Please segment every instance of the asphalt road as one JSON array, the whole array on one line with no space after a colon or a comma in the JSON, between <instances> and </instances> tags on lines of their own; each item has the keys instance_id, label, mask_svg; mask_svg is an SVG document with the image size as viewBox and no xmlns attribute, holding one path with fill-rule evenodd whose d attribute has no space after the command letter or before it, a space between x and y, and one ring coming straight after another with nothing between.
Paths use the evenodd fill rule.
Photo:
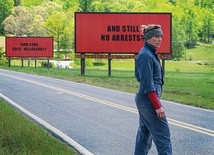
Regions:
<instances>
[{"instance_id":1,"label":"asphalt road","mask_svg":"<svg viewBox=\"0 0 214 155\"><path fill-rule=\"evenodd\" d=\"M95 155L132 155L134 150L135 137L138 125L138 115L134 100L134 94L126 93L74 82L45 77L0 69L0 93L6 96L35 115L61 131L70 137ZM201 109L170 102L166 101L162 101L166 111L170 127L172 140L173 150L173 155L214 155L214 111ZM150 155L157 154L154 144L149 154Z\"/></svg>"}]
</instances>

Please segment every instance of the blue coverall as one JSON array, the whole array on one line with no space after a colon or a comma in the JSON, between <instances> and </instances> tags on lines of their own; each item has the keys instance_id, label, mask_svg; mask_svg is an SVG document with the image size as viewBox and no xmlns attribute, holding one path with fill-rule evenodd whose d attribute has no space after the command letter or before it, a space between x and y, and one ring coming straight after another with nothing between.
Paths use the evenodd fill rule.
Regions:
<instances>
[{"instance_id":1,"label":"blue coverall","mask_svg":"<svg viewBox=\"0 0 214 155\"><path fill-rule=\"evenodd\" d=\"M147 155L150 148L152 144L152 139L156 146L159 155L172 155L172 148L170 138L170 132L168 124L166 117L162 118L158 118L155 109L152 104L147 95L150 92L155 91L159 99L162 93L163 77L162 68L160 64L160 61L155 53L156 51L154 47L146 42L144 46L140 51L137 57L136 62L136 67L135 72L136 78L139 83L139 88L135 96L135 100L139 114L139 126L136 138L135 151L135 155Z\"/></svg>"}]
</instances>

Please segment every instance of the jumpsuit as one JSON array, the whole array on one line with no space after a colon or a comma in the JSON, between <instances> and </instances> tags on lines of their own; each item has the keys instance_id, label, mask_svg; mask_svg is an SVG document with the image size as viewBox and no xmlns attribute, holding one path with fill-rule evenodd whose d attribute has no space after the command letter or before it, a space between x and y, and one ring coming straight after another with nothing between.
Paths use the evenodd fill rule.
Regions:
<instances>
[{"instance_id":1,"label":"jumpsuit","mask_svg":"<svg viewBox=\"0 0 214 155\"><path fill-rule=\"evenodd\" d=\"M155 109L152 104L147 95L150 92L155 91L159 99L161 97L163 81L163 77L162 68L160 64L160 61L155 52L156 52L155 48L151 45L146 42L144 46L140 51L137 57L136 62L135 74L136 78L139 83L139 88L136 94L135 99L136 104L139 114L139 127L137 133L135 146L135 150L134 155L147 155L150 148L152 144L152 139L156 146L157 151L159 155L172 155L172 149L170 137L170 132L166 116L163 118L158 118Z\"/></svg>"}]
</instances>

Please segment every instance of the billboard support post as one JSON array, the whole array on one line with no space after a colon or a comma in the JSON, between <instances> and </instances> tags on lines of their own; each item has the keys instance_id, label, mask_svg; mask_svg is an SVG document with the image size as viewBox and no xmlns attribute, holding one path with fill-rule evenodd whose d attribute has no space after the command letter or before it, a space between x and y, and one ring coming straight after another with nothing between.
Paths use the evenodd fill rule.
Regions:
<instances>
[{"instance_id":1,"label":"billboard support post","mask_svg":"<svg viewBox=\"0 0 214 155\"><path fill-rule=\"evenodd\" d=\"M82 76L85 75L85 53L81 53L81 74Z\"/></svg>"},{"instance_id":2,"label":"billboard support post","mask_svg":"<svg viewBox=\"0 0 214 155\"><path fill-rule=\"evenodd\" d=\"M162 59L162 65L163 73L163 77L165 77L165 59Z\"/></svg>"},{"instance_id":3,"label":"billboard support post","mask_svg":"<svg viewBox=\"0 0 214 155\"><path fill-rule=\"evenodd\" d=\"M35 58L35 69L37 66L37 60Z\"/></svg>"},{"instance_id":4,"label":"billboard support post","mask_svg":"<svg viewBox=\"0 0 214 155\"><path fill-rule=\"evenodd\" d=\"M22 56L21 61L21 66L23 69L24 64L24 60Z\"/></svg>"},{"instance_id":5,"label":"billboard support post","mask_svg":"<svg viewBox=\"0 0 214 155\"><path fill-rule=\"evenodd\" d=\"M10 68L11 64L11 60L9 56L8 61L8 65Z\"/></svg>"},{"instance_id":6,"label":"billboard support post","mask_svg":"<svg viewBox=\"0 0 214 155\"><path fill-rule=\"evenodd\" d=\"M32 59L28 58L28 67L30 67L31 60Z\"/></svg>"},{"instance_id":7,"label":"billboard support post","mask_svg":"<svg viewBox=\"0 0 214 155\"><path fill-rule=\"evenodd\" d=\"M48 57L48 66L47 66L49 70L50 66L50 59Z\"/></svg>"},{"instance_id":8,"label":"billboard support post","mask_svg":"<svg viewBox=\"0 0 214 155\"><path fill-rule=\"evenodd\" d=\"M134 63L135 61L134 70L135 71L136 71L137 63L137 55L139 54L135 54ZM134 71L134 75L135 77L135 73Z\"/></svg>"},{"instance_id":9,"label":"billboard support post","mask_svg":"<svg viewBox=\"0 0 214 155\"><path fill-rule=\"evenodd\" d=\"M111 63L112 57L111 59L111 54L109 52L108 57L108 76L111 76Z\"/></svg>"}]
</instances>

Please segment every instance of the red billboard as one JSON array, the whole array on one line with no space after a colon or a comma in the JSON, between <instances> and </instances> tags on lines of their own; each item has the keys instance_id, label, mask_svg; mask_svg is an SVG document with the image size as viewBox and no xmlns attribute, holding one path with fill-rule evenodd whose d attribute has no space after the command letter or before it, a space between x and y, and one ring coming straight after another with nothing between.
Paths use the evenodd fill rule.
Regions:
<instances>
[{"instance_id":1,"label":"red billboard","mask_svg":"<svg viewBox=\"0 0 214 155\"><path fill-rule=\"evenodd\" d=\"M161 25L163 32L163 40L161 46L158 50L158 54L171 54L171 13L89 13L75 12L75 51L78 53L112 53L133 54L137 54L144 43L143 37L141 34L141 25L153 24L157 24Z\"/></svg>"},{"instance_id":2,"label":"red billboard","mask_svg":"<svg viewBox=\"0 0 214 155\"><path fill-rule=\"evenodd\" d=\"M43 57L52 58L53 56L53 38L51 37L6 37L6 57Z\"/></svg>"}]
</instances>

